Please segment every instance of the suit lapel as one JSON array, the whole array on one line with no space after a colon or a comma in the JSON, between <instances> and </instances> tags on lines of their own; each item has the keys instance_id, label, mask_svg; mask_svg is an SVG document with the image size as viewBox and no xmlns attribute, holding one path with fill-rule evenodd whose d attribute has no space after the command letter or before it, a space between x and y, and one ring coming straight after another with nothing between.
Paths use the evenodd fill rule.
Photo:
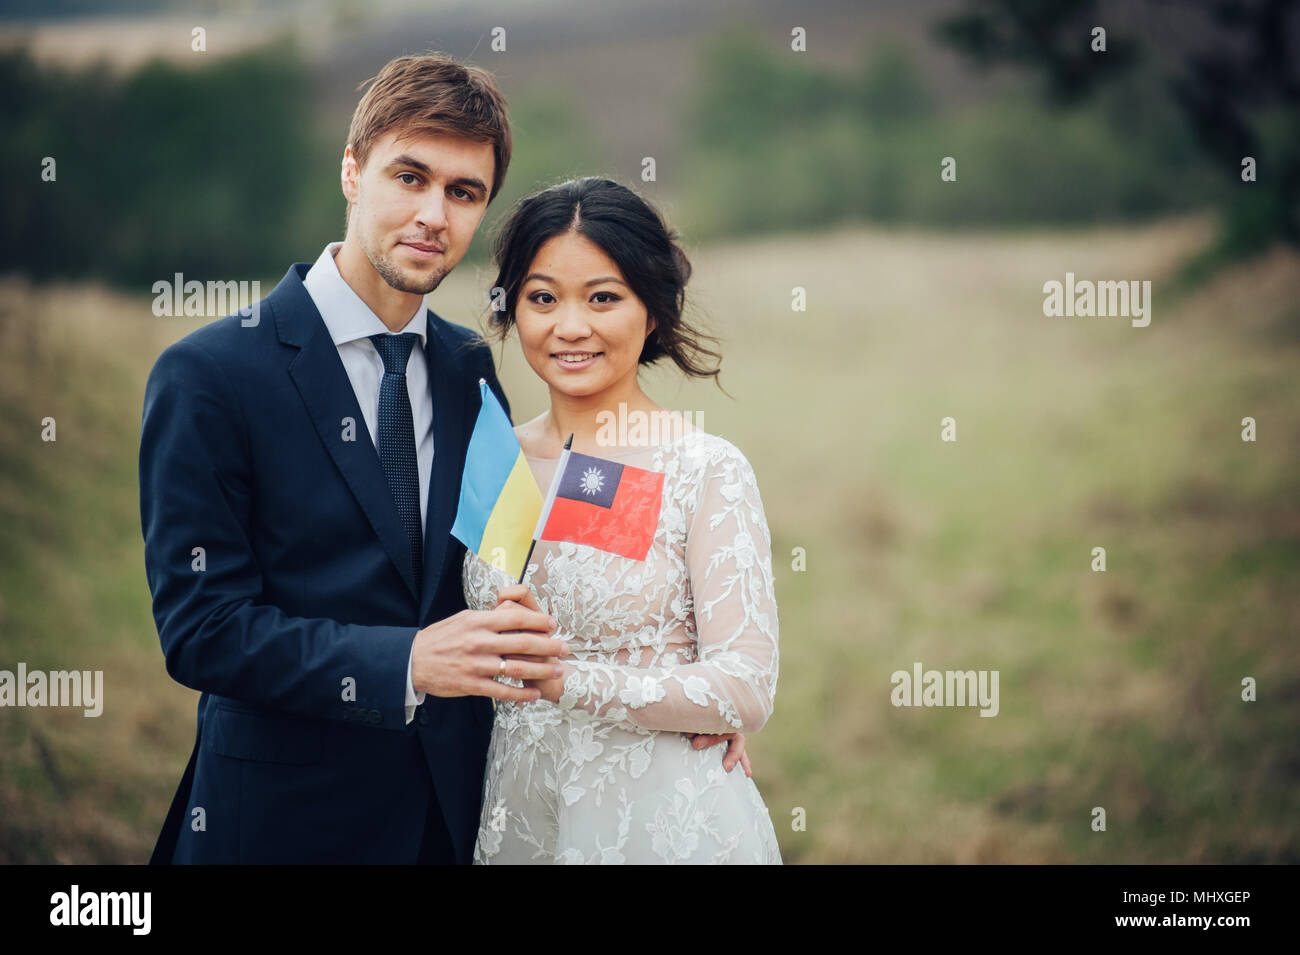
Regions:
<instances>
[{"instance_id":1,"label":"suit lapel","mask_svg":"<svg viewBox=\"0 0 1300 955\"><path fill-rule=\"evenodd\" d=\"M302 284L308 265L295 265L268 299L281 340L300 349L287 369L301 395L318 434L413 597L418 597L410 548L376 450L371 441L351 384L322 318ZM355 440L343 441L344 418L352 418ZM435 459L440 435L435 430Z\"/></svg>"},{"instance_id":2,"label":"suit lapel","mask_svg":"<svg viewBox=\"0 0 1300 955\"><path fill-rule=\"evenodd\" d=\"M427 620L435 598L459 500L461 478L471 423L467 423L466 404L467 379L457 366L450 337L442 335L439 319L430 311L425 351L433 412L434 450L425 523L424 546L424 577L419 622Z\"/></svg>"}]
</instances>

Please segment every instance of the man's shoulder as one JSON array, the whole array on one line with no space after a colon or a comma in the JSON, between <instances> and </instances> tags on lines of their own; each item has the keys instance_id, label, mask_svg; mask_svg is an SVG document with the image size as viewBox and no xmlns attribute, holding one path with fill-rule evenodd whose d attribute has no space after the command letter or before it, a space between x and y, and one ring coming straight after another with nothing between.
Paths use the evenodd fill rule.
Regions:
<instances>
[{"instance_id":1,"label":"man's shoulder","mask_svg":"<svg viewBox=\"0 0 1300 955\"><path fill-rule=\"evenodd\" d=\"M254 383L264 381L269 360L279 351L279 345L265 300L260 300L256 308L231 314L196 328L165 347L155 359L146 383L145 400L181 400L199 395L256 387Z\"/></svg>"},{"instance_id":2,"label":"man's shoulder","mask_svg":"<svg viewBox=\"0 0 1300 955\"><path fill-rule=\"evenodd\" d=\"M477 330L446 320L431 309L426 309L429 332L438 335L443 343L457 347L464 346L489 348L489 344Z\"/></svg>"},{"instance_id":3,"label":"man's shoulder","mask_svg":"<svg viewBox=\"0 0 1300 955\"><path fill-rule=\"evenodd\" d=\"M491 345L477 330L448 321L430 309L427 310L428 332L432 338L436 339L454 363L463 364L468 361L474 364L486 364L488 368L492 368Z\"/></svg>"},{"instance_id":4,"label":"man's shoulder","mask_svg":"<svg viewBox=\"0 0 1300 955\"><path fill-rule=\"evenodd\" d=\"M296 264L290 268L284 279L266 296L246 301L236 311L194 329L164 349L155 364L164 362L213 364L223 367L246 366L267 359L275 353L275 346L281 337L277 331L277 310L292 311L313 305L302 287L301 274L306 265ZM260 283L252 283L259 292Z\"/></svg>"},{"instance_id":5,"label":"man's shoulder","mask_svg":"<svg viewBox=\"0 0 1300 955\"><path fill-rule=\"evenodd\" d=\"M234 383L252 376L260 378L264 370L262 363L273 350L275 336L273 331L268 338L264 327L241 325L241 315L235 314L214 321L192 331L164 348L155 360L149 377L151 385L172 382L183 388L196 386L199 381L222 381ZM267 325L264 312L261 325Z\"/></svg>"}]
</instances>

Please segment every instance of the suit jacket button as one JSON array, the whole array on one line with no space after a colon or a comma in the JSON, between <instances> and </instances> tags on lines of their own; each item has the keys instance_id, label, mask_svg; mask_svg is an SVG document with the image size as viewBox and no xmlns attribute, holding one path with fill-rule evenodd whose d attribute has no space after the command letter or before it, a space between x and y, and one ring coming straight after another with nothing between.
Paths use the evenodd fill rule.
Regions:
<instances>
[{"instance_id":1,"label":"suit jacket button","mask_svg":"<svg viewBox=\"0 0 1300 955\"><path fill-rule=\"evenodd\" d=\"M380 712L376 709L372 709L368 711L369 722L373 724L379 724L382 719Z\"/></svg>"},{"instance_id":2,"label":"suit jacket button","mask_svg":"<svg viewBox=\"0 0 1300 955\"><path fill-rule=\"evenodd\" d=\"M418 722L422 725L428 725L429 720L427 711L421 707L417 713Z\"/></svg>"}]
</instances>

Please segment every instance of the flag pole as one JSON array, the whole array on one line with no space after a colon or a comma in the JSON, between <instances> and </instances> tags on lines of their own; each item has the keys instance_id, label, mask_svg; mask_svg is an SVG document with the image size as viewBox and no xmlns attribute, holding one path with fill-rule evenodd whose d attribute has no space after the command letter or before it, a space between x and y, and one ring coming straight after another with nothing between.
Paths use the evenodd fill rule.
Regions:
<instances>
[{"instance_id":1,"label":"flag pole","mask_svg":"<svg viewBox=\"0 0 1300 955\"><path fill-rule=\"evenodd\" d=\"M542 508L518 583L522 584L527 573L529 563L537 542L548 519L559 485L570 455L574 435L571 433L567 439L557 464L553 478Z\"/></svg>"}]
</instances>

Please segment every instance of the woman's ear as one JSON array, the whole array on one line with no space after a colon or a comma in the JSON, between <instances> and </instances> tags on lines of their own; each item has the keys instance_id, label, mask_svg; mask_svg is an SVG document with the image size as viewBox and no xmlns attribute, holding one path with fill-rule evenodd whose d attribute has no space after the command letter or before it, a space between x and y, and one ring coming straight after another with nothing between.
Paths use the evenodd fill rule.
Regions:
<instances>
[{"instance_id":1,"label":"woman's ear","mask_svg":"<svg viewBox=\"0 0 1300 955\"><path fill-rule=\"evenodd\" d=\"M647 317L647 325L646 334L647 340L657 327L657 323L653 317L648 314Z\"/></svg>"}]
</instances>

